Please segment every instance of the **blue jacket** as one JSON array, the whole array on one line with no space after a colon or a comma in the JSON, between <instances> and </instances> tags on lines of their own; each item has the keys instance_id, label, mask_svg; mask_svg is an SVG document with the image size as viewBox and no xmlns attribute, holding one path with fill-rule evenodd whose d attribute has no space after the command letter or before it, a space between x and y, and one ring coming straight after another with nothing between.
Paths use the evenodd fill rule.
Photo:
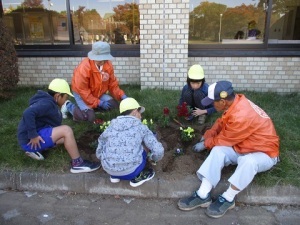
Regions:
<instances>
[{"instance_id":1,"label":"blue jacket","mask_svg":"<svg viewBox=\"0 0 300 225\"><path fill-rule=\"evenodd\" d=\"M29 106L23 113L22 119L19 123L17 133L18 141L20 145L28 143L30 139L38 136L37 132L43 128L50 127L56 127L61 125L62 121L62 116L61 112L52 96L46 92L39 90L29 101Z\"/></svg>"},{"instance_id":2,"label":"blue jacket","mask_svg":"<svg viewBox=\"0 0 300 225\"><path fill-rule=\"evenodd\" d=\"M183 105L181 104L186 101L187 103L189 102L185 100L186 97L191 98L192 98L191 93L192 93L192 89L189 85L185 84L181 92L181 95L179 101L179 105ZM196 92L201 93L197 95L198 97L202 96L203 98L208 96L208 89L209 85L206 83L204 83L202 87L196 90L194 90L195 94ZM210 115L215 112L216 112L216 110L213 105L209 105L204 108L207 110L207 114ZM201 102L202 98L200 99L196 99L194 100L198 101L197 105L202 105ZM189 99L190 101L192 100L190 99Z\"/></svg>"}]
</instances>

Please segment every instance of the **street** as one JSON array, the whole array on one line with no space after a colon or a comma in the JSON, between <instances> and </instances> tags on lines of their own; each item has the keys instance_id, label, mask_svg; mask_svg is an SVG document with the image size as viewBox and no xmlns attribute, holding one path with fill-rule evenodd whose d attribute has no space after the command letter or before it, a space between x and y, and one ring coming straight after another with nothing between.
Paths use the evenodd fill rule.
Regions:
<instances>
[{"instance_id":1,"label":"street","mask_svg":"<svg viewBox=\"0 0 300 225\"><path fill-rule=\"evenodd\" d=\"M96 224L103 225L137 225L141 224L150 225L187 225L191 224L210 225L292 225L298 225L300 220L300 206L281 206L277 205L261 206L253 206L238 204L223 217L218 219L211 219L204 214L205 209L199 208L189 212L184 212L177 209L177 203L178 199L148 199L120 196L111 196L84 194L80 194L64 192L51 193L33 192L20 192L5 190L0 190L0 224L19 225L53 224L58 225L92 225Z\"/></svg>"}]
</instances>

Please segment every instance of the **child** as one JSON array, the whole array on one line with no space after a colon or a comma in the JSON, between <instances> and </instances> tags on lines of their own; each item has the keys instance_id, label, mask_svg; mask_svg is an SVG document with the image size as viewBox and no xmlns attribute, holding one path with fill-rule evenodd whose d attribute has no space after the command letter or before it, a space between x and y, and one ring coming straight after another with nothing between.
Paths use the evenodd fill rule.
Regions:
<instances>
[{"instance_id":1,"label":"child","mask_svg":"<svg viewBox=\"0 0 300 225\"><path fill-rule=\"evenodd\" d=\"M212 104L206 107L201 104L201 100L207 96L208 92L208 85L205 81L204 73L203 69L200 65L196 64L195 64L188 70L187 84L183 87L180 98L179 103L180 107L185 101L187 103L188 107L192 109L192 110L191 116L185 119L189 120L192 120L193 118L198 116L198 120L199 124L203 124L205 123L206 115L209 115L217 111L215 109Z\"/></svg>"},{"instance_id":2,"label":"child","mask_svg":"<svg viewBox=\"0 0 300 225\"><path fill-rule=\"evenodd\" d=\"M98 140L98 146L96 151L96 155L101 161L102 167L110 176L110 181L115 184L121 180L130 180L130 184L132 187L136 187L153 178L155 174L153 170L145 167L147 159L147 153L144 148L143 145L151 151L151 160L158 161L162 159L164 152L162 144L158 142L152 131L150 131L148 127L141 122L141 115L145 110L134 98L127 98L122 100L119 107L121 115L111 121L110 125L107 128L100 136Z\"/></svg>"},{"instance_id":3,"label":"child","mask_svg":"<svg viewBox=\"0 0 300 225\"><path fill-rule=\"evenodd\" d=\"M29 101L29 106L23 113L23 115L18 127L17 135L19 144L21 147L29 157L39 160L43 160L44 158L40 152L54 147L59 144L63 144L68 152L72 160L70 169L71 173L78 173L95 171L100 168L100 163L94 163L82 159L79 153L72 129L66 125L61 125L62 121L62 115L59 108L64 104L68 97L68 95L73 97L70 91L70 88L67 82L63 79L55 78L49 85L48 92L39 90Z\"/></svg>"}]
</instances>

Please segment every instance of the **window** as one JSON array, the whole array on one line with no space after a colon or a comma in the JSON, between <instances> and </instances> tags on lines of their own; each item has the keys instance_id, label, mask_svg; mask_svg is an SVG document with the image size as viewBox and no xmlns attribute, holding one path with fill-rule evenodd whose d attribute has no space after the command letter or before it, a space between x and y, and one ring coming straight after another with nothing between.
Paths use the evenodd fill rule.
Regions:
<instances>
[{"instance_id":1,"label":"window","mask_svg":"<svg viewBox=\"0 0 300 225\"><path fill-rule=\"evenodd\" d=\"M274 44L281 43L291 44L300 43L300 0L272 0L272 8L267 0L214 0L210 1L204 0L190 0L190 13L189 44L212 44L216 45L231 44ZM270 18L267 17L270 12Z\"/></svg>"},{"instance_id":2,"label":"window","mask_svg":"<svg viewBox=\"0 0 300 225\"><path fill-rule=\"evenodd\" d=\"M190 15L189 44L258 44L263 43L265 30L266 17L265 4L262 4L263 1L255 0L217 0L213 1L195 0L191 0L190 5L191 6Z\"/></svg>"},{"instance_id":3,"label":"window","mask_svg":"<svg viewBox=\"0 0 300 225\"><path fill-rule=\"evenodd\" d=\"M270 28L269 35L269 44L287 44L300 43L300 0L289 0L283 1L277 0L273 0Z\"/></svg>"},{"instance_id":4,"label":"window","mask_svg":"<svg viewBox=\"0 0 300 225\"><path fill-rule=\"evenodd\" d=\"M76 44L91 44L95 41L105 41L111 44L139 44L139 11L137 1L133 0L99 0L95 1L83 0L72 0L70 1L72 16L74 36Z\"/></svg>"},{"instance_id":5,"label":"window","mask_svg":"<svg viewBox=\"0 0 300 225\"><path fill-rule=\"evenodd\" d=\"M16 45L84 45L91 44L95 41L101 40L109 42L111 44L139 44L139 17L138 0L72 0L68 1L56 0L2 0L4 16L3 17L5 23L11 31ZM66 5L66 2L70 3L70 11Z\"/></svg>"}]
</instances>

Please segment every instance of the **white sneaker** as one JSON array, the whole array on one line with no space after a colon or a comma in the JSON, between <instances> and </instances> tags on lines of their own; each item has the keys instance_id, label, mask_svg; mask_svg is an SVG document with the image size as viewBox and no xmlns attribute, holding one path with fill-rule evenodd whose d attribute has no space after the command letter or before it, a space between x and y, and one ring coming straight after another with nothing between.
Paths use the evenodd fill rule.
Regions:
<instances>
[{"instance_id":1,"label":"white sneaker","mask_svg":"<svg viewBox=\"0 0 300 225\"><path fill-rule=\"evenodd\" d=\"M206 119L206 115L204 114L203 114L199 116L198 119L198 123L201 125L205 124Z\"/></svg>"},{"instance_id":2,"label":"white sneaker","mask_svg":"<svg viewBox=\"0 0 300 225\"><path fill-rule=\"evenodd\" d=\"M61 111L63 119L66 119L68 117L67 114L68 113L67 104L67 103L71 102L68 100L66 101L65 102L62 106L61 109Z\"/></svg>"},{"instance_id":3,"label":"white sneaker","mask_svg":"<svg viewBox=\"0 0 300 225\"><path fill-rule=\"evenodd\" d=\"M44 159L43 155L38 152L25 152L26 155L34 159L39 160L44 160Z\"/></svg>"},{"instance_id":4,"label":"white sneaker","mask_svg":"<svg viewBox=\"0 0 300 225\"><path fill-rule=\"evenodd\" d=\"M120 182L120 179L118 178L114 178L110 176L110 179L111 183L116 183Z\"/></svg>"}]
</instances>

